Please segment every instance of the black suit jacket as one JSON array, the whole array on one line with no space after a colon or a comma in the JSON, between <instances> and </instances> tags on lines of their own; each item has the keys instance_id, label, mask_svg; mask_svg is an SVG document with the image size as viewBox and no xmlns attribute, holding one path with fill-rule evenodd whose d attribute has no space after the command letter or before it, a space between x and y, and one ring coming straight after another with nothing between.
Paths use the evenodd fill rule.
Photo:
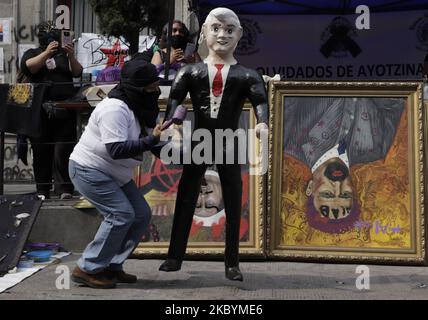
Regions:
<instances>
[{"instance_id":1,"label":"black suit jacket","mask_svg":"<svg viewBox=\"0 0 428 320\"><path fill-rule=\"evenodd\" d=\"M238 64L231 66L224 87L220 108L216 119L210 118L210 88L207 64L202 62L194 64L188 64L180 69L175 78L172 85L165 118L168 119L172 116L177 106L182 103L188 92L190 94L195 114L195 118L194 129L205 128L210 130L217 129L229 129L237 130L240 116L245 100L248 98L254 108L258 123L267 123L268 106L267 105L267 94L262 77L254 70L250 69Z\"/></svg>"}]
</instances>

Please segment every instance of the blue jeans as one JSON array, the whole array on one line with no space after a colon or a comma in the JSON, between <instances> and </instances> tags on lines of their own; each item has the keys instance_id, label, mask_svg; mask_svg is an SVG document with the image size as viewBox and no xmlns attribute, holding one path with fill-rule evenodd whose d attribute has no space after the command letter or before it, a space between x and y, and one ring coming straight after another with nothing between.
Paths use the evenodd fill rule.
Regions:
<instances>
[{"instance_id":1,"label":"blue jeans","mask_svg":"<svg viewBox=\"0 0 428 320\"><path fill-rule=\"evenodd\" d=\"M97 232L93 241L88 244L77 264L82 270L90 274L97 273L107 268L114 270L122 270L123 263L136 247L149 223L151 216L151 209L133 180L122 186L119 185L111 176L96 169L82 166L71 160L69 162L69 173L71 180L78 191L94 205L104 218Z\"/></svg>"}]
</instances>

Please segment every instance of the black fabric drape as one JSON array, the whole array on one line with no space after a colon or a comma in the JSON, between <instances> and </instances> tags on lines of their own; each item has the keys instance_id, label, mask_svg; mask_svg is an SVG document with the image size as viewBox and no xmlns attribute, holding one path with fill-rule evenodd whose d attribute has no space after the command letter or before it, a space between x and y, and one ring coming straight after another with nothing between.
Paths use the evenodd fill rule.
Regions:
<instances>
[{"instance_id":1,"label":"black fabric drape","mask_svg":"<svg viewBox=\"0 0 428 320\"><path fill-rule=\"evenodd\" d=\"M36 84L0 84L0 131L24 135L34 137L40 136L41 128L41 107L44 95L47 85L43 84ZM25 90L25 93L16 86L29 86L30 90Z\"/></svg>"}]
</instances>

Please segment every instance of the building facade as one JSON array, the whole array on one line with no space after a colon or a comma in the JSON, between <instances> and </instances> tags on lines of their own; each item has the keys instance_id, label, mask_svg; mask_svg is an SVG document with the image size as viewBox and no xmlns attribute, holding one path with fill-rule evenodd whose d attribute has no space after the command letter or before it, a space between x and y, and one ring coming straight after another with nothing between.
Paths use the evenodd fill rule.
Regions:
<instances>
[{"instance_id":1,"label":"building facade","mask_svg":"<svg viewBox=\"0 0 428 320\"><path fill-rule=\"evenodd\" d=\"M16 82L16 75L19 65L19 59L23 52L27 49L38 44L36 33L37 33L36 27L40 22L48 20L54 20L62 14L62 12L56 13L58 6L65 5L69 8L70 16L70 27L75 33L76 39L83 33L99 33L99 29L97 25L97 18L92 9L88 1L82 0L0 0L0 66L0 83L12 83ZM184 21L193 33L198 30L197 20L194 14L189 12L188 7L188 1L182 0L174 1L175 18ZM150 34L151 30L143 30L142 34Z\"/></svg>"}]
</instances>

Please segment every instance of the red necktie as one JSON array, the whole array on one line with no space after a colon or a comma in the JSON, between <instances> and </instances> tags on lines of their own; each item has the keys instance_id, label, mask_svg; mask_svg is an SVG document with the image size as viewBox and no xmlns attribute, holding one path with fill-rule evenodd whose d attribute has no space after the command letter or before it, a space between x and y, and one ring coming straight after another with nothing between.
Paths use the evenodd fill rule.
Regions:
<instances>
[{"instance_id":1,"label":"red necktie","mask_svg":"<svg viewBox=\"0 0 428 320\"><path fill-rule=\"evenodd\" d=\"M220 96L222 92L223 83L222 79L221 70L223 68L224 64L215 64L215 66L217 69L217 71L213 81L212 90L213 95L216 97Z\"/></svg>"}]
</instances>

